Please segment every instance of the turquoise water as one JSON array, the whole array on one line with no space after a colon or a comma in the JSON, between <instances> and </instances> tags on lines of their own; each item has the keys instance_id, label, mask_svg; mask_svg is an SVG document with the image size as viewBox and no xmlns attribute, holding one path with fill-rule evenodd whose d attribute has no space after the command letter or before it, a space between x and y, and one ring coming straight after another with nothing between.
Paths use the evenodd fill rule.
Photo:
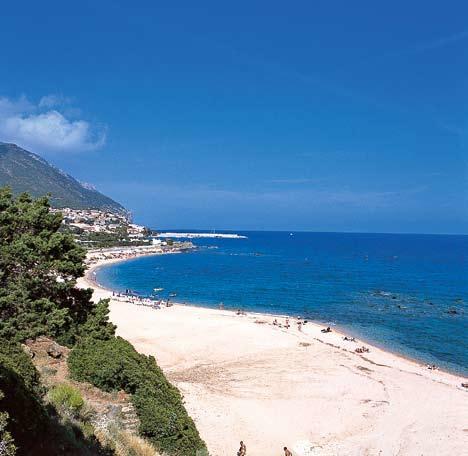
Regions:
<instances>
[{"instance_id":1,"label":"turquoise water","mask_svg":"<svg viewBox=\"0 0 468 456\"><path fill-rule=\"evenodd\" d=\"M446 369L468 375L468 261L468 236L313 233L246 232L247 239L200 239L195 241L198 247L196 251L184 254L144 257L102 268L97 273L98 282L110 288L121 291L130 289L143 295L150 295L156 287L164 287L159 296L166 298L170 293L177 293L176 301L216 308L223 301L225 308L242 308L246 310L300 316L340 326L349 332L383 347L423 361L434 363Z\"/></svg>"}]
</instances>

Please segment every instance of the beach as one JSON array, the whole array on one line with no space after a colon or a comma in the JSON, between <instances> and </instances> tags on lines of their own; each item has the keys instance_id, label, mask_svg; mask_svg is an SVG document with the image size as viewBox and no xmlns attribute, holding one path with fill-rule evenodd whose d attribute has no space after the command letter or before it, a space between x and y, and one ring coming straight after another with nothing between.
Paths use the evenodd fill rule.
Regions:
<instances>
[{"instance_id":1,"label":"beach","mask_svg":"<svg viewBox=\"0 0 468 456\"><path fill-rule=\"evenodd\" d=\"M296 319L290 318L290 328L285 327L285 317L251 313L239 315L232 311L180 305L155 309L113 299L112 292L99 286L93 279L96 267L123 259L111 258L96 260L78 286L94 288L93 299L110 298L110 319L117 327L117 334L130 341L139 352L153 355L167 376L182 392L188 412L194 420L212 455L235 455L241 439L246 443L248 455L281 455L285 445L296 455L462 455L468 446L468 431L467 390L460 385L467 379L438 370L430 370L424 365L359 341L344 341L345 335L334 329L329 333L322 333L324 326L309 321L299 330ZM354 350L364 345L370 352L358 353ZM281 326L271 324L276 317Z\"/></svg>"}]
</instances>

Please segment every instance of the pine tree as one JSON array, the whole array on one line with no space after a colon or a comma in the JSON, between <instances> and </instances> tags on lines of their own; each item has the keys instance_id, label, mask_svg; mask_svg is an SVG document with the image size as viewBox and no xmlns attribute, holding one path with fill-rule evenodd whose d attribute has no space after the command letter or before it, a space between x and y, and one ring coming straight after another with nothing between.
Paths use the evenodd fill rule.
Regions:
<instances>
[{"instance_id":1,"label":"pine tree","mask_svg":"<svg viewBox=\"0 0 468 456\"><path fill-rule=\"evenodd\" d=\"M85 268L84 264L85 252L75 241L71 235L59 232L62 218L60 214L51 212L47 197L32 199L27 193L14 198L9 188L1 188L0 193L0 336L9 340L22 341L42 335L53 337L63 344L71 345L84 333L80 326L99 328L104 338L113 334L114 328L107 320L108 309L105 301L100 302L97 308L91 300L92 290L76 288L76 279L84 274ZM95 325L92 320L97 318L101 321Z\"/></svg>"}]
</instances>

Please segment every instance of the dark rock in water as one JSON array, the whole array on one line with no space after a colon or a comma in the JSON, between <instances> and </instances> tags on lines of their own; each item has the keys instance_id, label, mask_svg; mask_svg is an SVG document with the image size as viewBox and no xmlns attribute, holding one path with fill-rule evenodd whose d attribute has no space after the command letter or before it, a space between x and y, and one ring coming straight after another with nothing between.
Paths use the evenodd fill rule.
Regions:
<instances>
[{"instance_id":1,"label":"dark rock in water","mask_svg":"<svg viewBox=\"0 0 468 456\"><path fill-rule=\"evenodd\" d=\"M48 355L55 359L57 359L61 358L63 354L63 350L62 349L57 343L53 342L47 347L47 351Z\"/></svg>"},{"instance_id":2,"label":"dark rock in water","mask_svg":"<svg viewBox=\"0 0 468 456\"><path fill-rule=\"evenodd\" d=\"M396 300L397 298L397 296L393 295L391 298L391 299Z\"/></svg>"}]
</instances>

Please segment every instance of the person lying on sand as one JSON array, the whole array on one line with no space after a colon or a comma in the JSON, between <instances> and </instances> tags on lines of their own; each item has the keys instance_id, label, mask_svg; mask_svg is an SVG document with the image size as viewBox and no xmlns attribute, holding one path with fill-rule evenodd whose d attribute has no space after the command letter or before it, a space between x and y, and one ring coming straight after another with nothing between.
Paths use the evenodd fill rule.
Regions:
<instances>
[{"instance_id":1,"label":"person lying on sand","mask_svg":"<svg viewBox=\"0 0 468 456\"><path fill-rule=\"evenodd\" d=\"M284 448L284 452L285 456L293 456L291 451L285 446Z\"/></svg>"},{"instance_id":2,"label":"person lying on sand","mask_svg":"<svg viewBox=\"0 0 468 456\"><path fill-rule=\"evenodd\" d=\"M343 339L343 340L347 341L351 341L354 342L357 340L353 337L349 337L345 336Z\"/></svg>"},{"instance_id":3,"label":"person lying on sand","mask_svg":"<svg viewBox=\"0 0 468 456\"><path fill-rule=\"evenodd\" d=\"M367 347L363 346L359 348L356 348L355 351L357 353L368 353L370 351Z\"/></svg>"},{"instance_id":4,"label":"person lying on sand","mask_svg":"<svg viewBox=\"0 0 468 456\"><path fill-rule=\"evenodd\" d=\"M330 327L325 328L327 329L322 329L321 332L324 333L328 333L332 332L332 331Z\"/></svg>"}]
</instances>

